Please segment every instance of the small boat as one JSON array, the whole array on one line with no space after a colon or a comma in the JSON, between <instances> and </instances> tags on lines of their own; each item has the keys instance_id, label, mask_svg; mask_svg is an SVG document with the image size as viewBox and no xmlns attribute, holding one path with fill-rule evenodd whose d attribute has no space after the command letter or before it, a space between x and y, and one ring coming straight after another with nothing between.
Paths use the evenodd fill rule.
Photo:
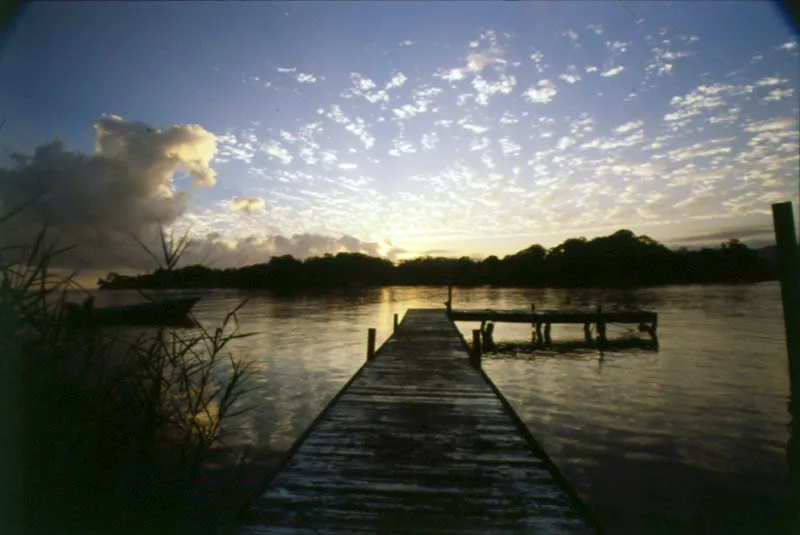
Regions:
<instances>
[{"instance_id":1,"label":"small boat","mask_svg":"<svg viewBox=\"0 0 800 535\"><path fill-rule=\"evenodd\" d=\"M193 306L199 301L200 297L190 297L156 300L130 305L102 307L93 307L93 302L91 296L81 306L71 302L67 313L70 320L84 325L161 325L186 324L189 319L188 315Z\"/></svg>"}]
</instances>

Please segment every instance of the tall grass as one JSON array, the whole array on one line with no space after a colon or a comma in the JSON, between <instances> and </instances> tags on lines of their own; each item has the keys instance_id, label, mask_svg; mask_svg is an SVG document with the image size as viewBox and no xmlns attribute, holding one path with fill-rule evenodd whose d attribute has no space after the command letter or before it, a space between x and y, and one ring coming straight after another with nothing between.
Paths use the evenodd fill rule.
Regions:
<instances>
[{"instance_id":1,"label":"tall grass","mask_svg":"<svg viewBox=\"0 0 800 535\"><path fill-rule=\"evenodd\" d=\"M67 320L67 290L79 289L71 276L57 277L51 265L66 249L48 241L45 228L30 245L0 247L0 357L7 382L5 396L15 410L8 417L7 434L13 438L16 423L20 440L12 444L11 453L23 457L14 480L21 485L23 514L16 517L25 533L213 533L212 528L194 525L195 486L200 468L211 457L220 441L223 423L235 418L247 383L248 363L230 354L229 343L247 335L239 331L237 313L243 304L229 313L221 325L211 330L203 326L181 330L159 326L134 338L119 331L95 326L77 327ZM176 242L162 233L163 269L172 270L189 243L184 238ZM8 224L13 218L0 216L0 223Z\"/></svg>"}]
</instances>

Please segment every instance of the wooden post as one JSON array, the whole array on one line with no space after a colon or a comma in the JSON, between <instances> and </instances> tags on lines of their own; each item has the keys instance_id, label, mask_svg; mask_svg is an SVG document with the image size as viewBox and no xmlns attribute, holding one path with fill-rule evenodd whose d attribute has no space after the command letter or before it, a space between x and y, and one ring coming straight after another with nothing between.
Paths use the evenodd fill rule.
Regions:
<instances>
[{"instance_id":1,"label":"wooden post","mask_svg":"<svg viewBox=\"0 0 800 535\"><path fill-rule=\"evenodd\" d=\"M551 347L552 345L551 332L551 322L547 322L546 324L545 322L544 337L544 343L547 347Z\"/></svg>"},{"instance_id":2,"label":"wooden post","mask_svg":"<svg viewBox=\"0 0 800 535\"><path fill-rule=\"evenodd\" d=\"M541 327L541 322L537 321L535 325L536 337L536 342L537 346L541 346L542 345L544 340Z\"/></svg>"},{"instance_id":3,"label":"wooden post","mask_svg":"<svg viewBox=\"0 0 800 535\"><path fill-rule=\"evenodd\" d=\"M451 282L448 286L448 291L447 310L448 314L452 312L452 289L453 285Z\"/></svg>"},{"instance_id":4,"label":"wooden post","mask_svg":"<svg viewBox=\"0 0 800 535\"><path fill-rule=\"evenodd\" d=\"M606 334L606 326L605 321L602 314L602 306L597 306L597 333L598 331L597 340L600 343L604 343L607 341Z\"/></svg>"},{"instance_id":5,"label":"wooden post","mask_svg":"<svg viewBox=\"0 0 800 535\"><path fill-rule=\"evenodd\" d=\"M591 323L585 321L584 326L584 334L585 340L588 344L592 342Z\"/></svg>"},{"instance_id":6,"label":"wooden post","mask_svg":"<svg viewBox=\"0 0 800 535\"><path fill-rule=\"evenodd\" d=\"M790 202L772 204L773 221L778 253L778 264L783 308L790 383L790 397L789 408L792 419L792 428L787 447L787 460L793 517L793 528L800 527L800 454L800 329L800 278L798 258L798 246L794 226L792 206Z\"/></svg>"},{"instance_id":7,"label":"wooden post","mask_svg":"<svg viewBox=\"0 0 800 535\"><path fill-rule=\"evenodd\" d=\"M651 324L649 332L652 340L657 343L658 342L657 333L658 321L658 317L656 316Z\"/></svg>"},{"instance_id":8,"label":"wooden post","mask_svg":"<svg viewBox=\"0 0 800 535\"><path fill-rule=\"evenodd\" d=\"M470 360L473 367L480 369L481 365L481 331L477 330L473 330L473 341L472 350L470 356Z\"/></svg>"},{"instance_id":9,"label":"wooden post","mask_svg":"<svg viewBox=\"0 0 800 535\"><path fill-rule=\"evenodd\" d=\"M375 350L376 332L376 328L368 328L368 342L367 361L370 361L375 358Z\"/></svg>"},{"instance_id":10,"label":"wooden post","mask_svg":"<svg viewBox=\"0 0 800 535\"><path fill-rule=\"evenodd\" d=\"M495 345L493 340L493 336L494 324L490 322L486 327L486 328L483 332L483 351L490 351L494 349Z\"/></svg>"},{"instance_id":11,"label":"wooden post","mask_svg":"<svg viewBox=\"0 0 800 535\"><path fill-rule=\"evenodd\" d=\"M537 340L535 328L535 322L531 322L532 332L532 343L534 343L535 344ZM531 302L530 306L532 315L535 314L535 304Z\"/></svg>"},{"instance_id":12,"label":"wooden post","mask_svg":"<svg viewBox=\"0 0 800 535\"><path fill-rule=\"evenodd\" d=\"M791 405L795 418L800 418L800 329L800 276L798 272L797 251L797 244L794 227L792 206L790 202L772 204L773 220L778 252L778 263L784 316L785 334L787 350L791 391Z\"/></svg>"},{"instance_id":13,"label":"wooden post","mask_svg":"<svg viewBox=\"0 0 800 535\"><path fill-rule=\"evenodd\" d=\"M396 312L393 316L393 332L396 332L398 327L399 319L398 315Z\"/></svg>"}]
</instances>

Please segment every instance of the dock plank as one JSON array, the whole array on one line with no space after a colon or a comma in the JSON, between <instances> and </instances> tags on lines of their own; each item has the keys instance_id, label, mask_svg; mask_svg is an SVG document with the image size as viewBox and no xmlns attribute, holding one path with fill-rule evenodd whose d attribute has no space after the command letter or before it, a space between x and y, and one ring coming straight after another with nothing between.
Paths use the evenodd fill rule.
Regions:
<instances>
[{"instance_id":1,"label":"dock plank","mask_svg":"<svg viewBox=\"0 0 800 535\"><path fill-rule=\"evenodd\" d=\"M453 323L442 310L410 310L393 335L326 411L259 497L253 501L240 529L240 534L363 533L500 533L592 533L584 511L558 480L546 461L520 432L508 410L481 373L470 366L464 344Z\"/></svg>"}]
</instances>

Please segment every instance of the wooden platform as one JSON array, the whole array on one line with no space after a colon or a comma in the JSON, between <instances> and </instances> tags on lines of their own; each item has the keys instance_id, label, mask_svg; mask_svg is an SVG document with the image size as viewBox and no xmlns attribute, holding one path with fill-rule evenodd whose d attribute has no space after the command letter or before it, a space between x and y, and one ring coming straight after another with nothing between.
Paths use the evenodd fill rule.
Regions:
<instances>
[{"instance_id":1,"label":"wooden platform","mask_svg":"<svg viewBox=\"0 0 800 535\"><path fill-rule=\"evenodd\" d=\"M607 343L607 323L637 323L640 330L648 333L654 345L658 345L657 329L658 325L658 316L656 312L641 310L604 310L598 306L595 310L577 309L540 309L516 310L471 309L459 310L451 308L451 300L446 303L448 316L454 321L472 321L481 322L481 332L484 348L490 348L494 346L492 335L495 323L499 322L531 324L535 329L532 334L533 343L540 347L552 347L551 330L552 324L582 324L586 343L602 346ZM593 337L592 327L596 333L596 341Z\"/></svg>"},{"instance_id":2,"label":"wooden platform","mask_svg":"<svg viewBox=\"0 0 800 535\"><path fill-rule=\"evenodd\" d=\"M453 309L451 315L453 321L485 321L519 323L551 323L574 324L595 323L601 320L607 323L652 323L657 322L657 312L639 310L605 311L598 312L594 310L568 309L505 310L479 309L465 309L461 310Z\"/></svg>"},{"instance_id":3,"label":"wooden platform","mask_svg":"<svg viewBox=\"0 0 800 535\"><path fill-rule=\"evenodd\" d=\"M311 534L420 533L452 534L589 533L594 531L582 504L571 492L500 393L482 372L470 366L465 342L444 310L410 310L392 336L344 388L295 446L283 466L249 508L239 532L243 534Z\"/></svg>"}]
</instances>

